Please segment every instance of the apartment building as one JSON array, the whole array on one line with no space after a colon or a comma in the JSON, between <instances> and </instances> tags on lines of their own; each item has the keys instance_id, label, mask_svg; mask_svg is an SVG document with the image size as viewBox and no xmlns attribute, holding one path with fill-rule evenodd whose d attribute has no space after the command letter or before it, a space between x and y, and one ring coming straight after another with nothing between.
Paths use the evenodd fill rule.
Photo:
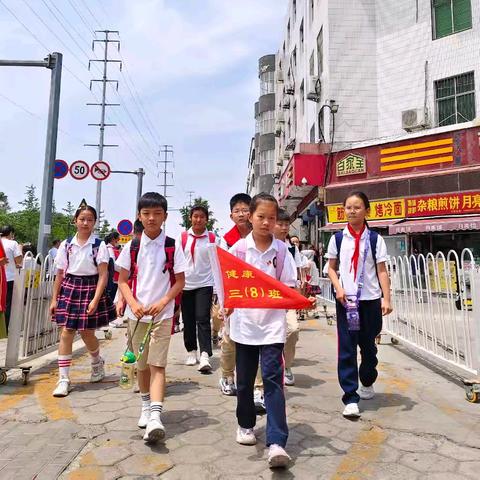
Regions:
<instances>
[{"instance_id":1,"label":"apartment building","mask_svg":"<svg viewBox=\"0 0 480 480\"><path fill-rule=\"evenodd\" d=\"M343 227L341 201L350 189L362 189L374 201L371 221L388 239L392 253L404 253L414 248L420 251L444 249L454 240L458 247L480 245L480 211L479 83L480 67L480 0L290 0L285 22L284 35L275 59L275 80L274 87L275 115L274 126L275 142L274 165L268 164L275 178L272 190L291 216L305 241L325 243L332 231ZM271 184L265 181L261 191Z\"/></svg>"}]
</instances>

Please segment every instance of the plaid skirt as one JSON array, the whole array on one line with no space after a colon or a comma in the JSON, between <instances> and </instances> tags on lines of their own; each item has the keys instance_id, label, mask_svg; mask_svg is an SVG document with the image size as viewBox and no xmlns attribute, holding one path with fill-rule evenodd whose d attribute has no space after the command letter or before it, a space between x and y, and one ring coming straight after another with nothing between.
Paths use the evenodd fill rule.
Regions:
<instances>
[{"instance_id":1,"label":"plaid skirt","mask_svg":"<svg viewBox=\"0 0 480 480\"><path fill-rule=\"evenodd\" d=\"M78 276L67 274L62 282L58 298L56 312L54 318L58 326L62 326L68 329L78 330L97 329L108 325L110 321L115 320L116 316L115 308L111 300L105 292L102 295L95 313L88 316L86 312L89 304L95 296L98 280L98 275L88 276Z\"/></svg>"}]
</instances>

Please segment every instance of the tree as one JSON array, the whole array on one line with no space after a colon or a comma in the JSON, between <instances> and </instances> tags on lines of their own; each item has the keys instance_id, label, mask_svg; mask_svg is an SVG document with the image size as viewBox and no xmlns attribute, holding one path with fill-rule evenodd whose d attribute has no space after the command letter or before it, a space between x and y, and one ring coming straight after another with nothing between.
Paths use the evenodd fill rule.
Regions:
<instances>
[{"instance_id":1,"label":"tree","mask_svg":"<svg viewBox=\"0 0 480 480\"><path fill-rule=\"evenodd\" d=\"M36 195L36 188L32 183L32 185L25 187L27 188L26 193L26 198L22 201L18 203L23 206L24 210L33 212L34 211L38 211L40 210L39 205L39 200Z\"/></svg>"},{"instance_id":2,"label":"tree","mask_svg":"<svg viewBox=\"0 0 480 480\"><path fill-rule=\"evenodd\" d=\"M112 229L110 223L109 224L108 220L103 220L100 228L99 233L100 238L106 238L104 237L112 231Z\"/></svg>"},{"instance_id":3,"label":"tree","mask_svg":"<svg viewBox=\"0 0 480 480\"><path fill-rule=\"evenodd\" d=\"M9 204L8 197L4 192L0 192L0 212L6 213L7 212L10 210L10 206Z\"/></svg>"},{"instance_id":4,"label":"tree","mask_svg":"<svg viewBox=\"0 0 480 480\"><path fill-rule=\"evenodd\" d=\"M209 219L207 225L207 229L210 231L214 231L214 226L217 221L213 216L214 214L210 208L208 200L201 198L203 197L199 197L194 199L193 205L201 205L206 207L209 213ZM186 205L180 209L180 211L182 218L182 222L180 225L187 231L191 226L190 215L191 205Z\"/></svg>"},{"instance_id":5,"label":"tree","mask_svg":"<svg viewBox=\"0 0 480 480\"><path fill-rule=\"evenodd\" d=\"M16 239L21 243L29 242L35 244L38 237L38 230L40 215L39 201L35 193L36 187L32 185L26 187L25 199L18 203L25 208L21 210L8 214L10 224L15 228Z\"/></svg>"}]
</instances>

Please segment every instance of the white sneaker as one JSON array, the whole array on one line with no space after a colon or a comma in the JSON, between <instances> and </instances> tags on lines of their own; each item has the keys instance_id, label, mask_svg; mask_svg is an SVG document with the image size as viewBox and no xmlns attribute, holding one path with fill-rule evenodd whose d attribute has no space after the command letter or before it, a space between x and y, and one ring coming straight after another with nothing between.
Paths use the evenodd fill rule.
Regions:
<instances>
[{"instance_id":1,"label":"white sneaker","mask_svg":"<svg viewBox=\"0 0 480 480\"><path fill-rule=\"evenodd\" d=\"M123 318L117 318L117 319L110 322L109 321L109 326L113 328L122 328L124 323Z\"/></svg>"},{"instance_id":2,"label":"white sneaker","mask_svg":"<svg viewBox=\"0 0 480 480\"><path fill-rule=\"evenodd\" d=\"M359 389L358 393L361 399L366 400L372 399L375 395L375 391L373 385L368 387L361 385Z\"/></svg>"},{"instance_id":3,"label":"white sneaker","mask_svg":"<svg viewBox=\"0 0 480 480\"><path fill-rule=\"evenodd\" d=\"M137 424L139 428L146 428L150 419L150 406L146 407L142 407L141 414Z\"/></svg>"},{"instance_id":4,"label":"white sneaker","mask_svg":"<svg viewBox=\"0 0 480 480\"><path fill-rule=\"evenodd\" d=\"M269 448L268 459L268 463L270 468L284 468L288 466L291 460L291 458L287 453L284 448L283 448L277 444L272 444Z\"/></svg>"},{"instance_id":5,"label":"white sneaker","mask_svg":"<svg viewBox=\"0 0 480 480\"><path fill-rule=\"evenodd\" d=\"M211 365L209 361L209 356L207 352L202 352L200 358L199 364L198 371L205 373L210 372L212 369Z\"/></svg>"},{"instance_id":6,"label":"white sneaker","mask_svg":"<svg viewBox=\"0 0 480 480\"><path fill-rule=\"evenodd\" d=\"M151 418L148 422L145 433L143 439L144 440L150 443L155 443L164 438L165 438L165 428L160 419L161 418Z\"/></svg>"},{"instance_id":7,"label":"white sneaker","mask_svg":"<svg viewBox=\"0 0 480 480\"><path fill-rule=\"evenodd\" d=\"M343 412L343 416L349 418L356 418L360 417L360 413L359 408L357 403L351 403L346 405L344 410Z\"/></svg>"},{"instance_id":8,"label":"white sneaker","mask_svg":"<svg viewBox=\"0 0 480 480\"><path fill-rule=\"evenodd\" d=\"M99 382L105 377L105 371L104 366L105 362L103 358L100 357L100 361L96 363L91 365L91 375L90 382L94 383Z\"/></svg>"},{"instance_id":9,"label":"white sneaker","mask_svg":"<svg viewBox=\"0 0 480 480\"><path fill-rule=\"evenodd\" d=\"M257 441L253 428L249 428L251 429L239 427L237 428L236 439L237 443L241 444L242 445L254 445L258 442Z\"/></svg>"},{"instance_id":10,"label":"white sneaker","mask_svg":"<svg viewBox=\"0 0 480 480\"><path fill-rule=\"evenodd\" d=\"M63 377L58 380L56 387L53 392L53 396L56 397L64 397L68 396L69 392L71 391L70 382L69 378Z\"/></svg>"},{"instance_id":11,"label":"white sneaker","mask_svg":"<svg viewBox=\"0 0 480 480\"><path fill-rule=\"evenodd\" d=\"M234 380L231 376L227 378L223 377L219 379L219 383L221 390L222 394L228 396L235 396L236 394L236 389Z\"/></svg>"},{"instance_id":12,"label":"white sneaker","mask_svg":"<svg viewBox=\"0 0 480 480\"><path fill-rule=\"evenodd\" d=\"M264 394L262 390L258 388L257 387L254 391L254 400L255 408L257 413L265 413L266 409L265 407Z\"/></svg>"},{"instance_id":13,"label":"white sneaker","mask_svg":"<svg viewBox=\"0 0 480 480\"><path fill-rule=\"evenodd\" d=\"M284 377L284 381L285 385L289 386L293 386L295 383L295 378L292 372L291 368L285 368Z\"/></svg>"},{"instance_id":14,"label":"white sneaker","mask_svg":"<svg viewBox=\"0 0 480 480\"><path fill-rule=\"evenodd\" d=\"M185 365L190 366L192 366L196 364L197 362L197 352L195 349L194 351L188 352L185 362Z\"/></svg>"}]
</instances>

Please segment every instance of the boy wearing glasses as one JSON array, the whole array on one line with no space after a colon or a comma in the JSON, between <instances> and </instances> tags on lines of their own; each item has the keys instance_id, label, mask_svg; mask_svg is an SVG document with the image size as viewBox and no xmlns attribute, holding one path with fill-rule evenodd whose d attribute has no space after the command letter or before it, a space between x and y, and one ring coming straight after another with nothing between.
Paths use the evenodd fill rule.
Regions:
<instances>
[{"instance_id":1,"label":"boy wearing glasses","mask_svg":"<svg viewBox=\"0 0 480 480\"><path fill-rule=\"evenodd\" d=\"M249 221L249 206L252 198L247 194L243 193L238 193L232 197L230 201L231 219L235 225L221 238L220 247L227 251L239 240L246 237L251 232L251 225ZM222 374L219 382L221 391L225 395L231 396L236 394L235 380L234 376L235 366L235 344L229 337L228 333L224 332L221 342L221 354L220 359ZM214 329L218 330L222 320L218 321L218 314L213 316Z\"/></svg>"}]
</instances>

